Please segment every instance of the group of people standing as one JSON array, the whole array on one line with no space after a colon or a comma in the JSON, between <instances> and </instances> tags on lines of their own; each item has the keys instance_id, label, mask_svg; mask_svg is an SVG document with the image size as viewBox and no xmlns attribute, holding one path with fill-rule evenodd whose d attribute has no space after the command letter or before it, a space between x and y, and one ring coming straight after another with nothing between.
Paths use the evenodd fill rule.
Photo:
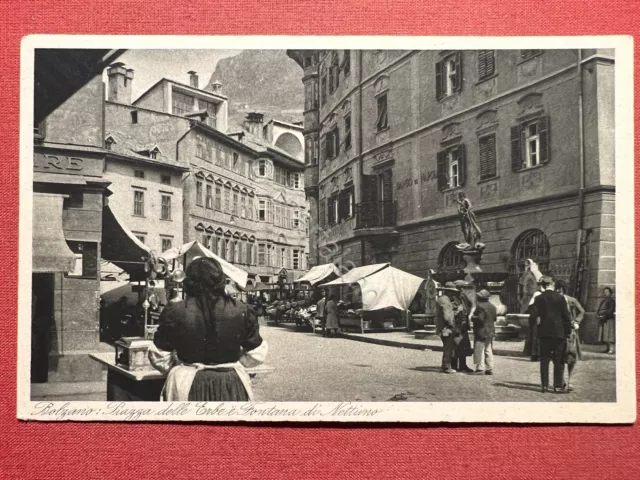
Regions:
<instances>
[{"instance_id":1,"label":"group of people standing","mask_svg":"<svg viewBox=\"0 0 640 480\"><path fill-rule=\"evenodd\" d=\"M442 372L449 374L458 373L468 373L493 375L493 339L495 335L495 324L497 317L497 309L489 300L491 295L485 288L476 293L476 301L474 307L472 300L465 295L460 288L463 282L447 282L441 289L442 295L438 297L436 304L436 333L440 335L443 343ZM467 365L467 357L473 355L474 370ZM472 348L469 334L473 324L474 344Z\"/></svg>"},{"instance_id":2,"label":"group of people standing","mask_svg":"<svg viewBox=\"0 0 640 480\"><path fill-rule=\"evenodd\" d=\"M525 344L525 355L530 356L532 360L540 362L541 391L550 393L549 364L554 361L552 389L554 393L567 393L573 390L572 378L577 360L581 358L579 331L585 312L578 300L568 295L568 285L561 280L556 282L551 276L535 275L536 289L526 299L526 312L529 316L529 332ZM475 302L466 294L463 281L449 282L439 289L441 293L436 302L436 333L442 338L443 350L441 369L443 373L467 373L492 375L494 367L493 346L496 331L497 309L489 300L491 294L485 289L475 293ZM599 340L607 346L606 353L613 354L615 346L615 303L611 288L605 287L604 297L597 311L599 322ZM528 260L528 272L538 272L534 263ZM473 355L474 369L467 366L467 357ZM472 329L474 337L472 348L469 333ZM565 364L568 371L568 377L565 383Z\"/></svg>"}]
</instances>

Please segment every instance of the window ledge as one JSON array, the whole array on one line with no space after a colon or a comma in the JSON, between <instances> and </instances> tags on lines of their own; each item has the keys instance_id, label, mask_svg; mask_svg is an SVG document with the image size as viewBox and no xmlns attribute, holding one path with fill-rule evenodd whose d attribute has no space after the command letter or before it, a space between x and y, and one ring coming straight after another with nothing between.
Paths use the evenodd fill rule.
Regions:
<instances>
[{"instance_id":1,"label":"window ledge","mask_svg":"<svg viewBox=\"0 0 640 480\"><path fill-rule=\"evenodd\" d=\"M496 176L479 180L477 183L479 185L491 182L499 179L500 177L501 176L497 175Z\"/></svg>"},{"instance_id":2,"label":"window ledge","mask_svg":"<svg viewBox=\"0 0 640 480\"><path fill-rule=\"evenodd\" d=\"M166 219L160 218L161 221L170 222L174 220L171 219Z\"/></svg>"},{"instance_id":3,"label":"window ledge","mask_svg":"<svg viewBox=\"0 0 640 480\"><path fill-rule=\"evenodd\" d=\"M517 170L517 173L526 172L532 170L533 170L544 167L547 164L545 163L541 163L539 164L534 166L521 168L522 169Z\"/></svg>"},{"instance_id":4,"label":"window ledge","mask_svg":"<svg viewBox=\"0 0 640 480\"><path fill-rule=\"evenodd\" d=\"M441 103L443 102L450 101L452 99L459 96L461 93L461 91L457 91L448 95L444 95L437 101Z\"/></svg>"},{"instance_id":5,"label":"window ledge","mask_svg":"<svg viewBox=\"0 0 640 480\"><path fill-rule=\"evenodd\" d=\"M496 73L493 74L484 78L480 79L476 82L476 86L486 82L497 77L499 75Z\"/></svg>"},{"instance_id":6,"label":"window ledge","mask_svg":"<svg viewBox=\"0 0 640 480\"><path fill-rule=\"evenodd\" d=\"M529 61L542 55L544 53L543 51L534 55L524 58L521 57L517 62L516 65L520 65Z\"/></svg>"},{"instance_id":7,"label":"window ledge","mask_svg":"<svg viewBox=\"0 0 640 480\"><path fill-rule=\"evenodd\" d=\"M143 215L138 215L134 214L131 216L138 218L147 218Z\"/></svg>"},{"instance_id":8,"label":"window ledge","mask_svg":"<svg viewBox=\"0 0 640 480\"><path fill-rule=\"evenodd\" d=\"M377 129L376 132L376 134L380 134L385 132L391 129L390 128L389 126L386 127L381 129Z\"/></svg>"},{"instance_id":9,"label":"window ledge","mask_svg":"<svg viewBox=\"0 0 640 480\"><path fill-rule=\"evenodd\" d=\"M452 187L448 187L442 190L441 189L441 193L447 193L454 192L454 191L462 189L464 186L465 185L459 185L461 186Z\"/></svg>"}]
</instances>

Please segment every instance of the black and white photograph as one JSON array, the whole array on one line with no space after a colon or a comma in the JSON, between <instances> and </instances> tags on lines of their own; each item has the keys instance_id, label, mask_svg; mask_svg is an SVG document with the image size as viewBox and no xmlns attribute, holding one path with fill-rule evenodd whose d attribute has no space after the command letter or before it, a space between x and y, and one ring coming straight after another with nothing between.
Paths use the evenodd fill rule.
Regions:
<instances>
[{"instance_id":1,"label":"black and white photograph","mask_svg":"<svg viewBox=\"0 0 640 480\"><path fill-rule=\"evenodd\" d=\"M21 64L20 272L18 417L30 420L190 421L481 422L629 423L635 421L635 329L632 42L630 37L461 38L433 37L77 37L31 36L23 41Z\"/></svg>"}]
</instances>

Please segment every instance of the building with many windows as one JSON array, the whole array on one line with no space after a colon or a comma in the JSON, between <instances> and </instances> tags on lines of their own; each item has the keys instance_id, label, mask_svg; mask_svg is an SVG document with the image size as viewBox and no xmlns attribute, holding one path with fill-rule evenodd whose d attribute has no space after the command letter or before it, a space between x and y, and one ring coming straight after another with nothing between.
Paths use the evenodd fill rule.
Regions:
<instances>
[{"instance_id":1,"label":"building with many windows","mask_svg":"<svg viewBox=\"0 0 640 480\"><path fill-rule=\"evenodd\" d=\"M118 198L118 207L128 214L125 221L133 233L159 253L184 242L198 240L221 257L249 272L249 284L275 282L282 268L290 272L288 279L292 281L305 273L308 248L308 210L304 196L301 127L273 120L264 126L261 114L250 114L242 132L227 134L227 98L221 94L221 85L215 82L211 90L199 90L197 74L190 72L190 85L163 78L132 103L130 95L133 72L120 63L108 69L109 91L106 112L108 136L113 154L108 157L107 172ZM278 142L290 150L281 149Z\"/></svg>"},{"instance_id":2,"label":"building with many windows","mask_svg":"<svg viewBox=\"0 0 640 480\"><path fill-rule=\"evenodd\" d=\"M511 312L517 311L518 283L526 257L537 261L542 271L568 281L588 312L584 339L595 339L594 314L603 286L615 284L614 88L614 55L612 50L588 50L348 51L291 50L287 53L301 65L306 96L304 119L306 191L310 198L312 224L320 226L311 236L311 264L331 262L347 266L388 261L402 269L424 277L429 269L454 273L465 267L461 254L453 247L461 241L456 198L463 190L472 203L486 246L483 262L483 271L510 273L502 295Z\"/></svg>"}]
</instances>

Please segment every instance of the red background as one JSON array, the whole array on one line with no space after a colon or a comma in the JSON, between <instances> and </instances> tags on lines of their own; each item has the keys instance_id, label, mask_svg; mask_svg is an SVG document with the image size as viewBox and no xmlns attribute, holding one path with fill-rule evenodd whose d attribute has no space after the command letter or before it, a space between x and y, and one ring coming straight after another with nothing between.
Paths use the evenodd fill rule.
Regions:
<instances>
[{"instance_id":1,"label":"red background","mask_svg":"<svg viewBox=\"0 0 640 480\"><path fill-rule=\"evenodd\" d=\"M513 479L520 478L640 478L640 426L453 426L294 426L252 426L230 425L26 423L16 421L16 349L18 213L19 49L22 36L33 33L99 34L412 35L568 35L635 34L640 27L640 8L635 1L521 0L455 0L349 0L287 1L223 0L196 2L105 0L69 0L61 1L5 0L0 3L1 22L0 27L0 142L2 207L0 211L0 249L3 285L0 291L0 359L0 477L29 479L150 478L342 478L346 479L433 478Z\"/></svg>"}]
</instances>

